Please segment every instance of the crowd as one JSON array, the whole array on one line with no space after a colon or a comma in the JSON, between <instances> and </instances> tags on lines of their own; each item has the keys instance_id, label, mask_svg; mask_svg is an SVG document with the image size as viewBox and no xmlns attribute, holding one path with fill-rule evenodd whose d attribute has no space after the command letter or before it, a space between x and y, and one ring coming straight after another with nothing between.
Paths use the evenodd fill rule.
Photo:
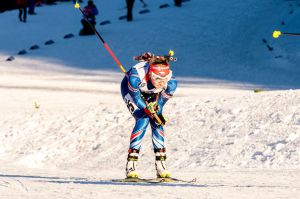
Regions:
<instances>
[{"instance_id":1,"label":"crowd","mask_svg":"<svg viewBox=\"0 0 300 199\"><path fill-rule=\"evenodd\" d=\"M71 1L74 3L78 2L83 4L83 0L14 0L16 1L17 9L18 7L19 11L18 17L20 21L25 23L27 20L27 14L32 15L36 15L35 8L36 6L40 6L43 4L53 4L57 1ZM94 34L93 28L95 27L96 23L96 15L98 15L98 10L95 4L94 4L93 0L88 0L86 5L83 9L83 19L81 20L82 28L79 34L82 35L90 35ZM132 12L134 5L135 0L126 0L127 16L126 14L127 21L131 21L133 20L133 16ZM178 7L181 7L182 0L174 0L174 5ZM143 5L143 7L147 7L147 4L143 1L145 0L140 0L140 1Z\"/></svg>"}]
</instances>

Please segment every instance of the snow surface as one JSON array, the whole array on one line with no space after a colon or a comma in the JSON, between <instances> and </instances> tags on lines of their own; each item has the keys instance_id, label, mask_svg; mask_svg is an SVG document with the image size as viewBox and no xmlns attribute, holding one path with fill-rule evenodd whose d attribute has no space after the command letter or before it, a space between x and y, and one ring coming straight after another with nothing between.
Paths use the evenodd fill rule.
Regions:
<instances>
[{"instance_id":1,"label":"snow surface","mask_svg":"<svg viewBox=\"0 0 300 199\"><path fill-rule=\"evenodd\" d=\"M279 198L300 198L300 110L299 49L300 40L296 37L281 37L277 41L270 37L274 29L293 32L299 31L300 1L280 1L232 0L224 2L213 0L189 1L184 3L182 8L174 7L171 0L146 2L151 12L143 15L137 13L144 8L139 1L135 1L134 22L119 21L118 17L126 13L124 0L113 1L103 0L96 2L100 12L96 22L110 20L112 24L96 27L126 69L133 65L132 57L147 50L160 55L172 48L179 60L171 65L179 83L175 97L168 102L165 112L171 122L166 127L168 164L173 176L184 179L198 178L196 183L175 186L171 184L159 185L131 185L113 184L108 180L123 178L130 135L134 122L121 98L119 88L123 75L96 36L78 37L81 15L70 2L37 8L37 16L28 16L28 23L19 23L16 10L2 13L0 19L1 32L0 39L0 198L133 198ZM149 131L143 141L139 169L142 177L151 178L155 176L154 157ZM170 8L158 9L161 3L170 3ZM261 39L265 39L274 50L270 52ZM56 44L47 46L43 43L52 38ZM76 36L67 40L62 37L71 32ZM28 55L16 55L21 49L27 49ZM11 55L16 56L13 62L4 61ZM41 49L29 50L33 44L38 44ZM266 91L254 93L252 89L262 89Z\"/></svg>"}]
</instances>

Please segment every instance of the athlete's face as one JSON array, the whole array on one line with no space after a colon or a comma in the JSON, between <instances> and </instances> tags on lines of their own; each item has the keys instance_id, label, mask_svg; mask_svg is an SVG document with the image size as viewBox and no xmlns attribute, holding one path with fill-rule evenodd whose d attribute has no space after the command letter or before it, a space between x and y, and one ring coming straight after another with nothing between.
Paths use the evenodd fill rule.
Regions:
<instances>
[{"instance_id":1,"label":"athlete's face","mask_svg":"<svg viewBox=\"0 0 300 199\"><path fill-rule=\"evenodd\" d=\"M157 74L151 73L150 73L150 76L151 82L154 86L154 87L158 89L160 88L164 88L166 85L168 81L169 77L170 76L162 77L155 75Z\"/></svg>"}]
</instances>

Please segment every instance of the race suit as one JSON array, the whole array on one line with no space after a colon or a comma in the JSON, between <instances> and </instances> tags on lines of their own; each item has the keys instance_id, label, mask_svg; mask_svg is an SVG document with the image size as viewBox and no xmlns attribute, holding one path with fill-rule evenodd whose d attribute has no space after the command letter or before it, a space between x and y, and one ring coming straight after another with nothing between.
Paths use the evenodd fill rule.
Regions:
<instances>
[{"instance_id":1,"label":"race suit","mask_svg":"<svg viewBox=\"0 0 300 199\"><path fill-rule=\"evenodd\" d=\"M146 107L145 99L148 102L158 101L157 102L159 109L157 113L158 115L162 114L163 107L166 103L173 95L177 87L177 82L173 76L170 77L165 87L163 88L156 89L153 85L148 77L149 66L150 67L148 62L139 62L128 71L121 84L121 91L123 99L132 115L133 115L136 121L135 125L131 134L130 140L130 144L129 151L134 149L139 151L141 146L141 142L145 134L147 127L150 123L152 131L152 141L154 150L163 149L165 148L165 141L164 130L161 125L157 125L155 121L149 117L147 113L144 110Z\"/></svg>"}]
</instances>

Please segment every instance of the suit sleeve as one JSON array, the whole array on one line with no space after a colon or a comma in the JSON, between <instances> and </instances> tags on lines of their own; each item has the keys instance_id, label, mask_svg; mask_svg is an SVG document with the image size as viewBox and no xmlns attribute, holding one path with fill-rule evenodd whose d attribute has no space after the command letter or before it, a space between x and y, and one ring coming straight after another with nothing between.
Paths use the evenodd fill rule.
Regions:
<instances>
[{"instance_id":1,"label":"suit sleeve","mask_svg":"<svg viewBox=\"0 0 300 199\"><path fill-rule=\"evenodd\" d=\"M165 104L173 95L176 90L177 86L177 81L173 75L172 78L168 81L166 90L163 91L162 94L163 105L165 105Z\"/></svg>"},{"instance_id":2,"label":"suit sleeve","mask_svg":"<svg viewBox=\"0 0 300 199\"><path fill-rule=\"evenodd\" d=\"M135 104L136 104L138 108L142 110L146 108L146 105L143 99L142 100L140 89L139 91L139 86L141 82L139 77L138 74L137 70L134 68L133 67L129 75L129 79L128 83L129 93L133 99Z\"/></svg>"}]
</instances>

